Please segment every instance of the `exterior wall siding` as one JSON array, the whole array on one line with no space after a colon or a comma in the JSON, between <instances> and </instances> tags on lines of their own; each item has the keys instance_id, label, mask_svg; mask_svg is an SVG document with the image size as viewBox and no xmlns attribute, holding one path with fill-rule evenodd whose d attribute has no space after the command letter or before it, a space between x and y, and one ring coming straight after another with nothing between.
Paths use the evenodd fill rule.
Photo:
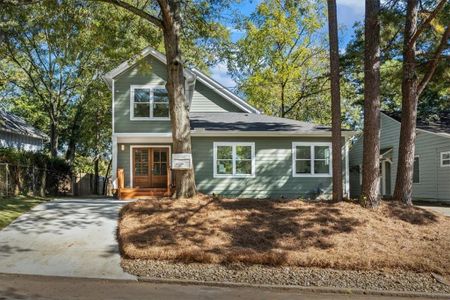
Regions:
<instances>
[{"instance_id":1,"label":"exterior wall siding","mask_svg":"<svg viewBox=\"0 0 450 300\"><path fill-rule=\"evenodd\" d=\"M444 168L440 167L440 152L446 151L450 151L450 138L446 138L432 133L418 130L417 133L415 153L419 158L419 170L420 183L413 183L413 198L416 200L429 200L450 201L450 168ZM382 113L381 118L381 148L393 147L392 156L393 160L391 168L391 192L393 192L395 185L397 167L400 131L400 123ZM362 136L354 143L350 150L350 191L351 197L357 197L361 194L359 175L356 171L358 165L362 165L363 140Z\"/></svg>"},{"instance_id":2,"label":"exterior wall siding","mask_svg":"<svg viewBox=\"0 0 450 300\"><path fill-rule=\"evenodd\" d=\"M305 198L330 197L332 190L332 177L292 177L292 142L330 142L330 138L293 138L285 137L275 138L253 137L192 137L193 159L197 187L200 192L208 194L216 193L221 195L248 198L272 198L277 197L296 198L300 197ZM254 178L214 178L213 171L213 142L255 142L255 158L256 170ZM168 145L167 143L161 144L156 143L136 144L123 144L125 150L121 151L122 144L118 143L118 168L123 168L125 172L125 185L130 186L130 145Z\"/></svg>"},{"instance_id":3,"label":"exterior wall siding","mask_svg":"<svg viewBox=\"0 0 450 300\"><path fill-rule=\"evenodd\" d=\"M195 90L193 94L190 111L193 112L244 112L239 108L231 103L221 96L214 91L209 88L202 83L197 81L195 85Z\"/></svg>"},{"instance_id":4,"label":"exterior wall siding","mask_svg":"<svg viewBox=\"0 0 450 300\"><path fill-rule=\"evenodd\" d=\"M10 132L0 131L0 147L8 148L12 148L20 150L31 151L39 151L43 149L43 140L38 138L12 133Z\"/></svg>"},{"instance_id":5,"label":"exterior wall siding","mask_svg":"<svg viewBox=\"0 0 450 300\"><path fill-rule=\"evenodd\" d=\"M193 158L197 187L201 191L209 194L214 193L227 196L263 198L281 197L294 198L300 197L309 198L315 198L321 194L323 194L328 197L332 191L332 177L292 177L292 142L330 142L330 138L294 138L232 137L195 137L192 139L193 147ZM255 159L256 169L254 178L214 178L213 173L213 142L255 142Z\"/></svg>"},{"instance_id":6,"label":"exterior wall siding","mask_svg":"<svg viewBox=\"0 0 450 300\"><path fill-rule=\"evenodd\" d=\"M120 75L114 82L114 133L162 133L171 132L170 120L130 120L130 85L165 85L167 77L166 69L165 65L158 60L149 56L143 60L135 67ZM237 112L242 111L236 106L197 80L191 104L191 112Z\"/></svg>"}]
</instances>

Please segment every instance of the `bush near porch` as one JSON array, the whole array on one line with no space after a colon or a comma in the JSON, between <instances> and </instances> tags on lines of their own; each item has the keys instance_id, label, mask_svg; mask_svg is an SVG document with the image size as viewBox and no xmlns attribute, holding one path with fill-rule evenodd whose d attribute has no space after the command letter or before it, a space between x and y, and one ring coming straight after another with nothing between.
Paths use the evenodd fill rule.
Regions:
<instances>
[{"instance_id":1,"label":"bush near porch","mask_svg":"<svg viewBox=\"0 0 450 300\"><path fill-rule=\"evenodd\" d=\"M122 253L125 258L211 263L234 263L336 268L356 270L397 269L419 272L433 272L448 275L450 271L450 218L416 207L404 207L399 203L383 202L378 210L374 211L362 208L358 203L347 202L333 203L324 201L229 199L222 199L201 195L194 199L174 200L168 198L138 201L127 205L122 209L118 233L118 237Z\"/></svg>"}]
</instances>

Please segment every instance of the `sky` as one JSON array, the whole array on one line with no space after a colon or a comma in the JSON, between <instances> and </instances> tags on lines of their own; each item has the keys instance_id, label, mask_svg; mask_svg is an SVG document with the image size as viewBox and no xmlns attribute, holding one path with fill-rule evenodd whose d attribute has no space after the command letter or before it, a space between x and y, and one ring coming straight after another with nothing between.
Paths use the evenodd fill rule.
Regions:
<instances>
[{"instance_id":1,"label":"sky","mask_svg":"<svg viewBox=\"0 0 450 300\"><path fill-rule=\"evenodd\" d=\"M358 21L362 21L364 17L364 0L337 0L338 25L340 29L339 34L339 46L342 51L351 39L353 32L353 24ZM235 86L235 83L227 73L228 71L225 63L219 63L219 64L211 68L212 77L226 87L231 88ZM248 15L252 13L260 0L242 0L241 3L235 5L234 9L238 9L242 13ZM242 36L242 33L231 30L231 37L234 42Z\"/></svg>"}]
</instances>

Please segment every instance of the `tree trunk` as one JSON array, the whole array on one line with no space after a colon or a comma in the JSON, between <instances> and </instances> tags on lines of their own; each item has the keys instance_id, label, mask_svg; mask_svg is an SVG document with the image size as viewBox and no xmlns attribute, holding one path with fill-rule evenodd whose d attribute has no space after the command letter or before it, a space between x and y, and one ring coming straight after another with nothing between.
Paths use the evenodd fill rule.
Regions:
<instances>
[{"instance_id":1,"label":"tree trunk","mask_svg":"<svg viewBox=\"0 0 450 300\"><path fill-rule=\"evenodd\" d=\"M281 85L281 117L284 118L285 116L285 85L283 82Z\"/></svg>"},{"instance_id":2,"label":"tree trunk","mask_svg":"<svg viewBox=\"0 0 450 300\"><path fill-rule=\"evenodd\" d=\"M99 194L98 189L99 191L99 163L100 159L99 159L98 155L97 155L94 161L94 194L97 195Z\"/></svg>"},{"instance_id":3,"label":"tree trunk","mask_svg":"<svg viewBox=\"0 0 450 300\"><path fill-rule=\"evenodd\" d=\"M173 153L191 153L191 140L188 101L186 100L185 91L184 72L182 56L180 46L180 36L181 22L180 1L157 0L160 5L163 22L163 29L164 41L167 63L167 70L168 78L166 86L169 94L169 106L172 129L173 141ZM176 189L175 198L189 198L194 196L196 192L194 173L193 169L188 170L174 170Z\"/></svg>"},{"instance_id":4,"label":"tree trunk","mask_svg":"<svg viewBox=\"0 0 450 300\"><path fill-rule=\"evenodd\" d=\"M364 76L364 122L363 145L363 171L361 201L363 205L374 208L378 206L380 202L380 178L379 176L380 162L379 158L380 154L380 23L379 19L380 5L380 0L366 0L365 5L365 43Z\"/></svg>"},{"instance_id":5,"label":"tree trunk","mask_svg":"<svg viewBox=\"0 0 450 300\"><path fill-rule=\"evenodd\" d=\"M395 188L393 197L397 200L401 201L408 205L412 205L412 187L414 156L415 148L417 107L418 97L417 91L418 81L418 77L416 73L416 61L415 57L416 45L415 41L410 42L417 29L417 21L418 9L417 0L408 0L407 5L407 12L404 35L403 62L402 97L402 104L401 123L399 147L397 172Z\"/></svg>"},{"instance_id":6,"label":"tree trunk","mask_svg":"<svg viewBox=\"0 0 450 300\"><path fill-rule=\"evenodd\" d=\"M83 113L82 104L83 103L80 103L75 114L71 128L71 133L66 152L66 159L70 165L71 164L72 164L75 158L76 148L77 142L79 138L80 134L82 111Z\"/></svg>"},{"instance_id":7,"label":"tree trunk","mask_svg":"<svg viewBox=\"0 0 450 300\"><path fill-rule=\"evenodd\" d=\"M330 53L330 72L332 108L332 158L333 192L333 201L342 201L343 197L342 163L341 130L341 118L340 83L338 41L337 20L336 5L336 0L328 0L328 13Z\"/></svg>"},{"instance_id":8,"label":"tree trunk","mask_svg":"<svg viewBox=\"0 0 450 300\"><path fill-rule=\"evenodd\" d=\"M45 164L41 170L41 174L40 185L39 193L40 197L45 197L46 195L45 190L46 192L46 188L47 170L47 164Z\"/></svg>"},{"instance_id":9,"label":"tree trunk","mask_svg":"<svg viewBox=\"0 0 450 300\"><path fill-rule=\"evenodd\" d=\"M58 153L59 136L57 130L58 130L57 127L58 127L56 122L51 122L50 127L50 148L51 156L53 157L57 157Z\"/></svg>"},{"instance_id":10,"label":"tree trunk","mask_svg":"<svg viewBox=\"0 0 450 300\"><path fill-rule=\"evenodd\" d=\"M109 174L111 170L112 159L110 159L108 164L106 172L104 178L105 178L103 183L102 194L106 196L107 194L107 190L108 180Z\"/></svg>"}]
</instances>

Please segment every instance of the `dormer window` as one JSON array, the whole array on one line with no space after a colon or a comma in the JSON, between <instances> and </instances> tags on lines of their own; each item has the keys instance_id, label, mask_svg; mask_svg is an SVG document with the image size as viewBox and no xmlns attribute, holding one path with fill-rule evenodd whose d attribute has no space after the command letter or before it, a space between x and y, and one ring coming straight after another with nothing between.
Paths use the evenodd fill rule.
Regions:
<instances>
[{"instance_id":1,"label":"dormer window","mask_svg":"<svg viewBox=\"0 0 450 300\"><path fill-rule=\"evenodd\" d=\"M164 86L148 86L132 85L130 89L130 104L131 120L165 120L169 119L169 103L168 92Z\"/></svg>"}]
</instances>

